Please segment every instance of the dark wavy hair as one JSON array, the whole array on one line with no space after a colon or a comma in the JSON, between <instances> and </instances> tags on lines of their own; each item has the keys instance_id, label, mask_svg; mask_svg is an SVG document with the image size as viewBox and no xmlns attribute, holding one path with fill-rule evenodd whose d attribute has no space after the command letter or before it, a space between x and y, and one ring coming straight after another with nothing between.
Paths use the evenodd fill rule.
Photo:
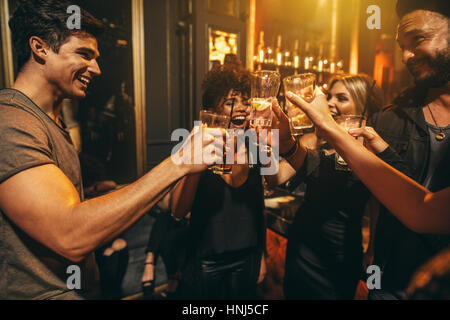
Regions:
<instances>
[{"instance_id":1,"label":"dark wavy hair","mask_svg":"<svg viewBox=\"0 0 450 320\"><path fill-rule=\"evenodd\" d=\"M227 96L231 89L232 90L242 93L241 94L250 96L251 89L250 85L251 73L244 69L236 69L220 67L214 69L207 73L202 85L203 94L202 99L203 109L214 110L218 105L221 99Z\"/></svg>"},{"instance_id":2,"label":"dark wavy hair","mask_svg":"<svg viewBox=\"0 0 450 320\"><path fill-rule=\"evenodd\" d=\"M399 18L401 18L405 15L416 10L424 10L433 11L441 14L449 18L450 6L447 0L397 0L396 11Z\"/></svg>"},{"instance_id":3,"label":"dark wavy hair","mask_svg":"<svg viewBox=\"0 0 450 320\"><path fill-rule=\"evenodd\" d=\"M81 25L81 29L70 30L67 26L67 21L72 14L66 12L69 6L74 5L72 2L64 0L21 0L17 8L14 12L9 22L10 27L18 64L18 71L28 62L31 56L31 49L29 43L30 37L37 36L47 43L54 52L58 53L60 48L67 40L71 35L78 35L82 36L89 35L97 38L102 34L104 27L102 22L80 7Z\"/></svg>"}]
</instances>

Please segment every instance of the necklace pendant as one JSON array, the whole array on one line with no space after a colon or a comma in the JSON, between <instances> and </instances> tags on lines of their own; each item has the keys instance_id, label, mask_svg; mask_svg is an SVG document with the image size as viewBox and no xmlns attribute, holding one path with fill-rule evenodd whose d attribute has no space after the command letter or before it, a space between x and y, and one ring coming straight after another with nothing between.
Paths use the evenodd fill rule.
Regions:
<instances>
[{"instance_id":1,"label":"necklace pendant","mask_svg":"<svg viewBox=\"0 0 450 320\"><path fill-rule=\"evenodd\" d=\"M441 132L437 134L436 135L435 137L437 141L441 141L444 140L445 136L444 132Z\"/></svg>"}]
</instances>

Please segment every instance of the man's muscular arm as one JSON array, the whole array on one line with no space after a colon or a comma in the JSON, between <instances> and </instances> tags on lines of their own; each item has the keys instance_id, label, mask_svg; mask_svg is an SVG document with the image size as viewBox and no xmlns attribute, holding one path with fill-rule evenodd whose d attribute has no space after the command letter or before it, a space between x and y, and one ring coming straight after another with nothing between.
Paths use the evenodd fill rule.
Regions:
<instances>
[{"instance_id":1,"label":"man's muscular arm","mask_svg":"<svg viewBox=\"0 0 450 320\"><path fill-rule=\"evenodd\" d=\"M113 239L134 223L146 212L155 205L176 181L188 172L187 168L175 166L170 159L166 159L156 168L134 183L115 192L81 203L78 193L73 185L56 165L45 165L26 170L15 175L0 185L0 206L7 216L21 229L30 236L64 257L75 262L83 260L85 256L97 248Z\"/></svg>"},{"instance_id":2,"label":"man's muscular arm","mask_svg":"<svg viewBox=\"0 0 450 320\"><path fill-rule=\"evenodd\" d=\"M117 191L85 202L81 202L78 193L71 182L58 167L52 164L42 165L25 170L0 183L0 207L10 220L31 237L68 259L75 262L81 261L90 253L100 246L112 240L135 222L162 198L178 180L188 173L200 172L207 168L207 164L189 165L182 164L178 165L174 164L171 158L168 158L151 171L135 182ZM203 146L208 145L214 139L210 136L204 139Z\"/></svg>"}]
</instances>

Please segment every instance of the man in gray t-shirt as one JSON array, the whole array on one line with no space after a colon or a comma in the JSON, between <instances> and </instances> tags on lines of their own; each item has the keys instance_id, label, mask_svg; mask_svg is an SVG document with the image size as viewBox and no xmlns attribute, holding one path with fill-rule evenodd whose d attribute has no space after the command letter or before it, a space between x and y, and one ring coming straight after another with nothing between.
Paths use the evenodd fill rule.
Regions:
<instances>
[{"instance_id":1,"label":"man in gray t-shirt","mask_svg":"<svg viewBox=\"0 0 450 320\"><path fill-rule=\"evenodd\" d=\"M12 89L0 90L0 134L2 138L0 144L0 183L23 171L45 165L57 166L71 182L82 202L83 195L80 166L77 154L72 144L68 132L56 123L26 96L22 92ZM9 220L7 215L0 208L0 225L4 228L0 235L0 242L5 249L0 251L2 268L6 268L5 289L0 292L10 292L8 296L0 298L24 298L28 296L39 299L45 299L54 297L75 299L81 297L95 297L97 285L97 272L93 254L89 255L86 259L79 263L82 285L78 293L67 288L66 280L68 267L74 263L55 253L43 245L35 241ZM34 281L39 274L39 281Z\"/></svg>"},{"instance_id":2,"label":"man in gray t-shirt","mask_svg":"<svg viewBox=\"0 0 450 320\"><path fill-rule=\"evenodd\" d=\"M66 12L71 3L65 0L35 0L21 2L9 22L17 56L19 73L12 88L0 91L0 299L77 299L97 297L97 272L92 253L95 249L111 241L135 222L160 200L179 179L188 174L200 172L207 168L207 164L175 164L170 157L137 181L117 191L95 199L83 201L80 167L75 149L59 118L63 98L77 99L84 98L90 81L101 73L97 61L99 55L96 37L102 29L102 23L85 11L81 10L81 29L68 30L66 23L71 15ZM197 130L188 137L189 142L199 138L203 148L214 140L203 130ZM181 158L186 149L194 156L193 143L188 143L175 154ZM214 144L217 153L223 146ZM79 276L81 284L71 276Z\"/></svg>"}]
</instances>

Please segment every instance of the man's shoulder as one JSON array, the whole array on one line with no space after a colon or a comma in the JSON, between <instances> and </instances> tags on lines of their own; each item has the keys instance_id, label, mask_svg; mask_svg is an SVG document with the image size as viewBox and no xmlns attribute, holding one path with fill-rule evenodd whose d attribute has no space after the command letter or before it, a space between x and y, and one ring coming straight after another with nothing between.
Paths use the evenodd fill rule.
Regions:
<instances>
[{"instance_id":1,"label":"man's shoulder","mask_svg":"<svg viewBox=\"0 0 450 320\"><path fill-rule=\"evenodd\" d=\"M386 107L384 111L404 110L421 108L423 106L427 93L428 89L415 86L411 86L402 91L399 95L395 98L390 106Z\"/></svg>"},{"instance_id":2,"label":"man's shoulder","mask_svg":"<svg viewBox=\"0 0 450 320\"><path fill-rule=\"evenodd\" d=\"M371 117L370 122L371 120L371 125L376 127L384 124L388 124L393 122L400 121L405 118L406 115L403 108L402 107L395 104L391 104L387 106L386 106L382 109L373 115Z\"/></svg>"},{"instance_id":3,"label":"man's shoulder","mask_svg":"<svg viewBox=\"0 0 450 320\"><path fill-rule=\"evenodd\" d=\"M413 113L422 107L426 94L426 90L414 86L408 88L404 90L393 100L391 104L385 107L373 116L374 122L393 122L391 121L410 119L409 114Z\"/></svg>"},{"instance_id":4,"label":"man's shoulder","mask_svg":"<svg viewBox=\"0 0 450 320\"><path fill-rule=\"evenodd\" d=\"M3 105L20 105L21 96L23 96L23 93L15 89L9 88L3 88L5 89L0 89L0 104Z\"/></svg>"},{"instance_id":5,"label":"man's shoulder","mask_svg":"<svg viewBox=\"0 0 450 320\"><path fill-rule=\"evenodd\" d=\"M40 165L53 163L51 139L50 133L42 122L29 110L25 106L21 106L20 101L16 103L14 97L12 97L15 93L7 94L0 92L0 136L2 137L0 145L0 183L20 172Z\"/></svg>"},{"instance_id":6,"label":"man's shoulder","mask_svg":"<svg viewBox=\"0 0 450 320\"><path fill-rule=\"evenodd\" d=\"M19 126L32 127L35 125L39 125L41 122L32 109L27 107L26 103L21 99L17 97L17 93L12 90L8 89L2 89L0 92L0 126L15 126L13 127Z\"/></svg>"},{"instance_id":7,"label":"man's shoulder","mask_svg":"<svg viewBox=\"0 0 450 320\"><path fill-rule=\"evenodd\" d=\"M28 110L20 107L20 105L10 104L4 104L0 99L0 135L2 136L4 144L8 141L18 141L17 139L31 138L47 142L49 138L50 133L42 121L34 114Z\"/></svg>"}]
</instances>

